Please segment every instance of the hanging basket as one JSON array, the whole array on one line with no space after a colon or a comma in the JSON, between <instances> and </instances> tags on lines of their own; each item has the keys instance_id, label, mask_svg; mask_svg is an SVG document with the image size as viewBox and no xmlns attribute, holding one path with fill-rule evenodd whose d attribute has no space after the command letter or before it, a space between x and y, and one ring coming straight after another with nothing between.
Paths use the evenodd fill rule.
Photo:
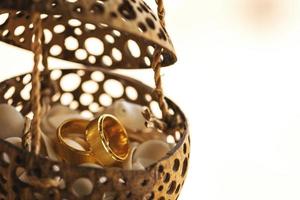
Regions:
<instances>
[{"instance_id":1,"label":"hanging basket","mask_svg":"<svg viewBox=\"0 0 300 200\"><path fill-rule=\"evenodd\" d=\"M182 132L178 132L173 135L166 135L171 138L176 142L176 146L163 159L144 171L126 171L114 168L96 169L81 167L76 167L61 163L51 161L20 149L4 141L0 140L0 174L1 194L0 199L17 199L18 195L22 194L26 191L31 194L30 199L37 199L41 196L45 199L77 199L72 188L78 179L85 178L93 185L93 191L83 199L104 199L108 194L115 193L117 199L129 199L133 200L152 199L177 199L185 178L188 165L190 142L185 117L177 106L168 99L168 104L176 117L182 121L184 128ZM114 80L121 83L123 92L121 96L117 98L113 98L112 101L122 98L134 103L148 107L151 102L156 101L155 97L151 95L154 90L140 82L130 78L108 72L101 71L93 69L69 69L67 70L55 70L51 72L52 76L56 78L61 95L52 98L52 104L57 102L68 103L63 99L65 94L71 95L73 100L68 104L74 109L78 109L84 114L89 113L96 114L98 110L94 110L90 107L82 104L81 96L87 94L82 85L88 81L92 81L98 84L99 90L93 94L93 104L99 105L99 107L108 106L107 102L102 102L100 97L111 91L104 91L103 86L107 80ZM8 103L14 106L25 115L30 114L30 102L24 95L24 90L29 89L25 86L29 84L30 74L25 74L5 81L0 84L0 103ZM41 188L26 184L19 180L16 174L18 168L23 168L27 170L29 174L40 179L53 179L59 177L65 182L64 187L58 188ZM66 91L63 86L66 80L71 76L80 78L80 84L72 91ZM130 93L125 92L127 87L137 91L138 97L133 99ZM104 76L100 83L93 79L95 74L99 78L99 73ZM75 79L68 79L71 81Z\"/></svg>"},{"instance_id":2,"label":"hanging basket","mask_svg":"<svg viewBox=\"0 0 300 200\"><path fill-rule=\"evenodd\" d=\"M135 200L174 200L178 198L185 179L189 161L190 152L190 141L186 118L179 108L170 100L164 97L161 84L160 67L170 65L176 62L176 55L171 41L165 28L164 11L162 0L157 0L158 6L158 15L151 11L150 7L141 0L2 0L0 4L0 40L12 45L34 51L34 63L33 72L9 79L0 83L0 103L5 103L11 105L24 115L32 118L32 131L33 150L19 148L3 140L0 140L0 199L66 199ZM151 104L159 104L162 115L157 117L158 126L164 137L165 142L173 143L172 149L161 159L144 170L126 170L114 167L106 167L102 169L70 165L66 163L53 161L39 154L40 150L40 135L39 131L41 114L41 102L47 96L47 106L60 103L74 110L80 111L83 116L95 117L101 109L108 107L118 100L123 99L134 104L149 107L151 114L155 114L156 110L151 110ZM150 68L154 70L156 87L153 89L136 80L108 71L115 68L132 69ZM65 69L49 70L47 60L49 56L86 65L83 69ZM76 188L89 186L90 191L82 196L76 193ZM19 171L25 172L29 181L20 180ZM117 82L118 88L104 86L109 81ZM91 86L96 88L91 92ZM84 185L77 184L84 181ZM42 64L43 68L38 67Z\"/></svg>"}]
</instances>

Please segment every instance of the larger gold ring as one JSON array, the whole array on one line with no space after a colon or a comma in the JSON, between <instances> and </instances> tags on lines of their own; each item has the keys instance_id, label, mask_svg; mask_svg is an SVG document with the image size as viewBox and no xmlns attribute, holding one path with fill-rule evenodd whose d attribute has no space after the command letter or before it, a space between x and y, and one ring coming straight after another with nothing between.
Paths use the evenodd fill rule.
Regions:
<instances>
[{"instance_id":1,"label":"larger gold ring","mask_svg":"<svg viewBox=\"0 0 300 200\"><path fill-rule=\"evenodd\" d=\"M119 120L115 117L108 114L104 114L98 118L91 121L87 127L86 134L86 139L90 146L91 154L98 162L104 166L111 166L119 162L126 160L129 152L129 145L128 136L126 130Z\"/></svg>"},{"instance_id":2,"label":"larger gold ring","mask_svg":"<svg viewBox=\"0 0 300 200\"><path fill-rule=\"evenodd\" d=\"M88 143L84 140L85 139L80 140L80 135L84 137L85 137L85 133L87 125L89 124L89 120L77 119L72 119L64 122L58 127L57 132L58 144L59 142L58 149L59 153L64 161L68 163L78 165L78 164L87 163L94 163L97 161L90 155L91 153L90 148ZM66 141L66 139L69 139L74 141L81 145L85 150L80 150L76 148L69 145ZM83 142L79 142L82 141L83 140Z\"/></svg>"}]
</instances>

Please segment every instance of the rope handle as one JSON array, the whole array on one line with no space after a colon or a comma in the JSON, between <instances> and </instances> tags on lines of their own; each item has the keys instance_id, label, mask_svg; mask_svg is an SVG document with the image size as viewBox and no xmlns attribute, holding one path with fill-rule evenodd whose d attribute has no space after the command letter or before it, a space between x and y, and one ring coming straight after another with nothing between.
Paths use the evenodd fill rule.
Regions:
<instances>
[{"instance_id":1,"label":"rope handle","mask_svg":"<svg viewBox=\"0 0 300 200\"><path fill-rule=\"evenodd\" d=\"M164 29L165 27L165 11L164 4L163 0L156 0L157 6L157 12L160 22L163 27Z\"/></svg>"},{"instance_id":2,"label":"rope handle","mask_svg":"<svg viewBox=\"0 0 300 200\"><path fill-rule=\"evenodd\" d=\"M159 105L162 112L163 121L167 123L167 125L170 120L170 115L168 106L165 100L164 92L162 87L161 68L161 58L162 50L164 50L160 47L157 47L154 52L152 64L151 66L154 72L154 78L156 87L154 93L155 91L156 97L157 95ZM156 0L157 6L157 13L161 24L165 29L165 10L163 0Z\"/></svg>"},{"instance_id":3,"label":"rope handle","mask_svg":"<svg viewBox=\"0 0 300 200\"><path fill-rule=\"evenodd\" d=\"M50 73L48 66L48 56L46 46L44 45L45 41L45 36L43 32L41 17L39 12L35 12L32 17L33 27L33 37L32 50L34 54L34 64L32 72L32 81L31 102L33 117L30 129L30 131L24 132L24 146L28 151L32 151L36 154L39 154L41 146L41 128L40 130L41 118L43 113L41 107L41 99L43 103L43 107L47 107L50 102L51 95L58 91L57 85L51 80ZM43 68L41 71L39 68L40 64L42 64ZM41 81L41 76L43 78Z\"/></svg>"},{"instance_id":4,"label":"rope handle","mask_svg":"<svg viewBox=\"0 0 300 200\"><path fill-rule=\"evenodd\" d=\"M31 130L32 146L32 151L34 151L34 153L39 154L41 146L41 131L40 127L41 121L41 102L40 104L41 97L41 93L40 72L39 66L41 61L41 57L43 49L42 48L42 41L43 33L40 15L39 13L34 13L33 18L33 28L34 40L32 44L32 50L34 53L34 64L32 72L32 89L31 93L32 101L32 111L34 115L33 117Z\"/></svg>"},{"instance_id":5,"label":"rope handle","mask_svg":"<svg viewBox=\"0 0 300 200\"><path fill-rule=\"evenodd\" d=\"M25 126L22 140L22 144L24 148L35 153L36 154L40 154L41 144L41 135L42 135L40 126L41 122L41 118L44 111L44 108L42 111L41 100L42 98L43 102L43 106L48 106L49 100L51 93L48 89L53 89L51 86L50 77L46 52L43 48L44 41L44 37L40 13L37 12L33 14L32 23L33 21L33 33L34 39L32 45L32 50L34 53L34 63L32 73L32 82L31 101L32 111L34 115L30 126L30 119L26 118ZM48 178L40 179L34 176L29 176L25 170L22 173L22 182L37 188L55 188L59 186L59 180L54 178ZM41 73L45 79L46 89L47 90L43 90L43 96L41 93ZM39 68L40 63L42 63L44 67L42 74ZM29 193L25 193L25 199L29 199L30 195Z\"/></svg>"}]
</instances>

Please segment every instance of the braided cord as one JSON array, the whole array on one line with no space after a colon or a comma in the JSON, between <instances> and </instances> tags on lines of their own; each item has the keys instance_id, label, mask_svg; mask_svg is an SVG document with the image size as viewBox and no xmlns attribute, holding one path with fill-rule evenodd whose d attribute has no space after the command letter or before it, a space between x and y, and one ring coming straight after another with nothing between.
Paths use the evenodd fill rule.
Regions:
<instances>
[{"instance_id":1,"label":"braided cord","mask_svg":"<svg viewBox=\"0 0 300 200\"><path fill-rule=\"evenodd\" d=\"M166 103L164 94L162 86L161 69L161 60L162 48L158 47L157 47L154 52L152 64L152 66L151 66L154 72L154 78L156 87L155 92L157 96L159 105L161 109L163 117L164 120L168 121L170 117L168 116L170 116L167 103ZM165 27L165 11L164 7L163 0L156 0L157 6L157 11L160 22L163 27Z\"/></svg>"},{"instance_id":2,"label":"braided cord","mask_svg":"<svg viewBox=\"0 0 300 200\"><path fill-rule=\"evenodd\" d=\"M32 44L32 49L34 53L34 64L32 74L32 111L34 115L33 117L31 130L32 134L32 149L34 153L39 154L40 150L41 142L41 131L40 127L41 119L41 91L40 74L39 65L41 61L42 47L42 39L43 33L40 15L39 13L35 13L33 17L33 26L34 40Z\"/></svg>"}]
</instances>

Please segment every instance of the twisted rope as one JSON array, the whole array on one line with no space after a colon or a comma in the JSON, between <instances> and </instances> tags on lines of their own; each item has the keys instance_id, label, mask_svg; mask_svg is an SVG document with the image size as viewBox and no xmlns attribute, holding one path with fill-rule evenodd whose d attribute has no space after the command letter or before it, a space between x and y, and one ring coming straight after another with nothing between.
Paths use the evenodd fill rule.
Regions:
<instances>
[{"instance_id":1,"label":"twisted rope","mask_svg":"<svg viewBox=\"0 0 300 200\"><path fill-rule=\"evenodd\" d=\"M167 122L169 121L170 117L168 106L165 100L165 98L162 86L161 71L161 59L160 59L162 52L162 48L158 47L154 51L152 64L151 66L154 71L154 76L156 88L155 91L154 91L157 96L159 105L161 109L163 117L163 119ZM157 11L160 22L163 27L165 27L165 11L164 7L163 0L156 0L157 6Z\"/></svg>"},{"instance_id":2,"label":"twisted rope","mask_svg":"<svg viewBox=\"0 0 300 200\"><path fill-rule=\"evenodd\" d=\"M32 74L32 111L34 115L33 117L31 130L32 134L32 149L34 153L39 154L40 150L41 131L40 127L41 119L41 106L40 102L41 96L40 89L41 91L40 74L39 65L41 60L42 48L42 37L43 33L40 15L39 13L35 13L33 17L33 26L34 40L32 44L32 49L34 53L34 64Z\"/></svg>"},{"instance_id":3,"label":"twisted rope","mask_svg":"<svg viewBox=\"0 0 300 200\"><path fill-rule=\"evenodd\" d=\"M158 16L160 20L161 25L164 27L165 27L165 10L163 0L156 0L156 2L158 6L157 10Z\"/></svg>"},{"instance_id":4,"label":"twisted rope","mask_svg":"<svg viewBox=\"0 0 300 200\"><path fill-rule=\"evenodd\" d=\"M31 120L27 117L26 116L25 120L22 139L22 144L23 148L30 152L31 152L32 147L31 138L32 140L31 133L30 129L31 127Z\"/></svg>"},{"instance_id":5,"label":"twisted rope","mask_svg":"<svg viewBox=\"0 0 300 200\"><path fill-rule=\"evenodd\" d=\"M33 19L34 30L33 31L35 40L33 41L32 48L35 54L34 60L34 64L37 65L38 67L40 60L40 56L42 52L42 64L44 68L42 72L42 74L43 80L38 82L42 83L38 87L42 88L41 94L39 98L42 98L42 105L44 109L40 111L40 115L44 114L48 112L51 100L51 95L55 94L58 90L57 85L51 80L49 67L48 66L48 50L46 46L44 45L45 41L45 36L43 32L40 20L41 19L35 19L40 17L38 16L34 16ZM31 120L27 119L24 130L23 131L22 144L25 149L29 151L33 150L32 149L32 139ZM39 70L36 70L32 72L32 77L36 77L35 73L39 72ZM33 84L33 90L36 90L36 82L36 78ZM38 45L42 45L42 48L38 47ZM39 78L41 74L39 74L37 78ZM35 105L34 101L32 104ZM38 61L38 63L35 62ZM39 29L41 30L36 30ZM38 91L34 92L35 93ZM35 123L37 122L32 122Z\"/></svg>"},{"instance_id":6,"label":"twisted rope","mask_svg":"<svg viewBox=\"0 0 300 200\"><path fill-rule=\"evenodd\" d=\"M154 71L155 86L156 85L155 91L154 91L158 99L158 102L162 112L163 118L163 119L167 120L169 119L169 115L168 106L166 102L165 103L165 98L162 86L161 69L161 63L160 58L162 49L161 48L157 48L154 53L153 57L152 68Z\"/></svg>"},{"instance_id":7,"label":"twisted rope","mask_svg":"<svg viewBox=\"0 0 300 200\"><path fill-rule=\"evenodd\" d=\"M49 76L49 72L47 58L43 53L43 47L44 39L41 19L39 13L34 13L33 18L33 30L34 40L32 44L32 50L34 53L34 64L32 72L32 82L31 101L32 111L34 115L30 127L29 124L30 120L26 120L22 144L28 151L32 151L36 154L39 154L41 147L41 129L40 127L42 114L41 103L41 87L40 72L39 67L41 60L44 67L44 73ZM34 176L30 176L24 171L20 176L22 175L23 182L28 184L36 188L49 188L58 187L59 183L59 180L50 178L46 178L40 179ZM48 86L50 79L46 78L45 82ZM29 199L30 195L31 194L27 193L25 199ZM47 92L46 98L49 98L50 94L51 93ZM40 59L43 54L43 60Z\"/></svg>"}]
</instances>

